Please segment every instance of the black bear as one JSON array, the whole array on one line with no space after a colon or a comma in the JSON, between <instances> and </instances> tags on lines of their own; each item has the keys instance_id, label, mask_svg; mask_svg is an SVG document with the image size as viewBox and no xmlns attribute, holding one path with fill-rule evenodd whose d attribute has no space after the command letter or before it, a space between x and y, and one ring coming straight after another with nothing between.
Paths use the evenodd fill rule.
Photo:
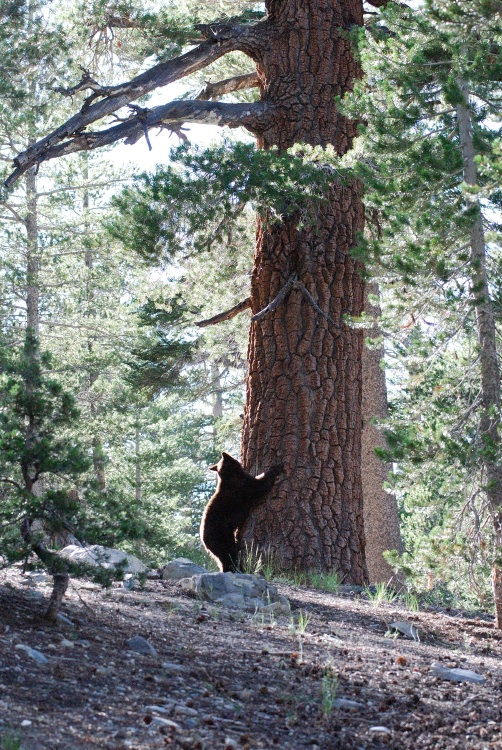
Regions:
<instances>
[{"instance_id":1,"label":"black bear","mask_svg":"<svg viewBox=\"0 0 502 750\"><path fill-rule=\"evenodd\" d=\"M256 507L265 501L265 497L272 488L276 477L283 471L283 463L276 465L257 477L253 477L245 471L239 461L223 451L220 461L209 469L218 473L218 481L216 491L206 506L201 520L200 535L203 545L217 563L222 572L239 572L239 551L238 536L252 508Z\"/></svg>"}]
</instances>

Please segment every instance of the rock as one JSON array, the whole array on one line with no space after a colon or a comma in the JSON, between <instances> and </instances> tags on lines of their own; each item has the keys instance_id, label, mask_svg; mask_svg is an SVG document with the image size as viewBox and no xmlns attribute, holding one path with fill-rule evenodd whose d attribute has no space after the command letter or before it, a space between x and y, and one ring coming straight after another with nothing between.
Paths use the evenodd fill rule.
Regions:
<instances>
[{"instance_id":1,"label":"rock","mask_svg":"<svg viewBox=\"0 0 502 750\"><path fill-rule=\"evenodd\" d=\"M376 734L390 734L392 733L390 729L384 726L373 726L368 729L369 732L372 732Z\"/></svg>"},{"instance_id":2,"label":"rock","mask_svg":"<svg viewBox=\"0 0 502 750\"><path fill-rule=\"evenodd\" d=\"M130 590L134 590L136 587L136 580L133 574L131 573L127 573L129 574L126 574L122 582L122 584L123 588L130 591Z\"/></svg>"},{"instance_id":3,"label":"rock","mask_svg":"<svg viewBox=\"0 0 502 750\"><path fill-rule=\"evenodd\" d=\"M176 731L181 731L182 729L181 725L169 719L166 719L162 717L157 716L153 716L151 723L158 726L174 729Z\"/></svg>"},{"instance_id":4,"label":"rock","mask_svg":"<svg viewBox=\"0 0 502 750\"><path fill-rule=\"evenodd\" d=\"M172 673L185 673L188 671L187 667L179 664L168 662L162 662L162 668Z\"/></svg>"},{"instance_id":5,"label":"rock","mask_svg":"<svg viewBox=\"0 0 502 750\"><path fill-rule=\"evenodd\" d=\"M16 644L15 648L23 651L29 656L40 664L47 664L48 660L46 656L41 652L35 649L23 644Z\"/></svg>"},{"instance_id":6,"label":"rock","mask_svg":"<svg viewBox=\"0 0 502 750\"><path fill-rule=\"evenodd\" d=\"M176 559L166 564L161 571L161 578L164 580L171 580L178 581L182 579L191 577L195 575L201 575L209 573L206 569L194 563L189 558L176 558Z\"/></svg>"},{"instance_id":7,"label":"rock","mask_svg":"<svg viewBox=\"0 0 502 750\"><path fill-rule=\"evenodd\" d=\"M175 714L187 716L191 717L195 717L199 714L196 709L186 706L183 704L177 704L174 709Z\"/></svg>"},{"instance_id":8,"label":"rock","mask_svg":"<svg viewBox=\"0 0 502 750\"><path fill-rule=\"evenodd\" d=\"M26 719L22 721L20 725L22 727L28 727L32 725L32 721Z\"/></svg>"},{"instance_id":9,"label":"rock","mask_svg":"<svg viewBox=\"0 0 502 750\"><path fill-rule=\"evenodd\" d=\"M43 572L34 572L29 575L30 579L36 584L43 583L48 583L52 581L52 576L47 573Z\"/></svg>"},{"instance_id":10,"label":"rock","mask_svg":"<svg viewBox=\"0 0 502 750\"><path fill-rule=\"evenodd\" d=\"M350 595L354 595L359 594L366 590L364 586L347 584L342 584L337 588L337 593L341 594Z\"/></svg>"},{"instance_id":11,"label":"rock","mask_svg":"<svg viewBox=\"0 0 502 750\"><path fill-rule=\"evenodd\" d=\"M58 613L56 617L56 618L60 623L73 628L75 627L75 625L72 620L71 620L63 614L62 613Z\"/></svg>"},{"instance_id":12,"label":"rock","mask_svg":"<svg viewBox=\"0 0 502 750\"><path fill-rule=\"evenodd\" d=\"M208 573L180 580L181 587L185 592L193 594L198 598L221 606L262 613L290 614L290 605L286 598L278 594L276 587L270 584L262 577L249 574L227 573Z\"/></svg>"},{"instance_id":13,"label":"rock","mask_svg":"<svg viewBox=\"0 0 502 750\"><path fill-rule=\"evenodd\" d=\"M458 682L470 682L478 684L483 684L485 681L485 677L473 671L464 669L457 668L451 669L443 666L436 662L431 665L432 674L442 679Z\"/></svg>"},{"instance_id":14,"label":"rock","mask_svg":"<svg viewBox=\"0 0 502 750\"><path fill-rule=\"evenodd\" d=\"M157 657L157 652L155 648L151 645L149 641L141 636L136 635L126 641L126 646L131 650L137 653Z\"/></svg>"},{"instance_id":15,"label":"rock","mask_svg":"<svg viewBox=\"0 0 502 750\"><path fill-rule=\"evenodd\" d=\"M148 569L140 560L133 555L129 554L117 549L104 547L100 545L93 545L86 547L80 547L76 545L67 545L59 554L63 557L75 563L82 563L95 566L99 566L109 569L113 568L122 563L127 562L123 573L145 573Z\"/></svg>"},{"instance_id":16,"label":"rock","mask_svg":"<svg viewBox=\"0 0 502 750\"><path fill-rule=\"evenodd\" d=\"M359 702L342 698L338 698L334 700L332 704L333 708L337 708L350 711L356 711L360 709L364 708L364 704Z\"/></svg>"},{"instance_id":17,"label":"rock","mask_svg":"<svg viewBox=\"0 0 502 750\"><path fill-rule=\"evenodd\" d=\"M407 638L414 641L419 642L420 640L419 634L417 628L413 625L409 623L402 621L397 621L389 624L389 628L398 632L402 634Z\"/></svg>"}]
</instances>

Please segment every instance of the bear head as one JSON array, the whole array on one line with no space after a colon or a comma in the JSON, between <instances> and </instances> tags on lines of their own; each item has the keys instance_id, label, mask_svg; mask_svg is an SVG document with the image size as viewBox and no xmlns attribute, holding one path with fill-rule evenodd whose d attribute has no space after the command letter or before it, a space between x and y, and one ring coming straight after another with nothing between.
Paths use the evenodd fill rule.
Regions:
<instances>
[{"instance_id":1,"label":"bear head","mask_svg":"<svg viewBox=\"0 0 502 750\"><path fill-rule=\"evenodd\" d=\"M233 476L243 473L243 469L239 461L223 451L220 460L217 464L209 467L210 471L215 471L222 478Z\"/></svg>"}]
</instances>

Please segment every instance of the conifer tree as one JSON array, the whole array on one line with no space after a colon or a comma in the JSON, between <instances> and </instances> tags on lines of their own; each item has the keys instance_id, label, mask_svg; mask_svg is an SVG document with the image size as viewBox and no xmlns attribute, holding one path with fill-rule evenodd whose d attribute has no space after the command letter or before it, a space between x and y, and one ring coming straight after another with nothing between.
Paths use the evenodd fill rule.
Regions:
<instances>
[{"instance_id":1,"label":"conifer tree","mask_svg":"<svg viewBox=\"0 0 502 750\"><path fill-rule=\"evenodd\" d=\"M390 5L382 12L382 21L376 22L365 58L368 71L368 89L361 92L351 114L364 113L366 136L364 157L357 166L368 187L368 205L379 212L384 231L382 239L367 243L366 252L384 266L395 286L401 286L400 310L409 309L408 335L413 327L417 329L416 340L422 353L433 348L440 359L452 350L462 357L462 346L475 330L477 349L473 362L477 370L477 388L465 400L462 380L457 386L458 399L465 409L459 416L454 434L450 433L451 447L468 468L478 470L478 493L487 498L493 525L493 589L498 628L502 626L502 581L500 571L502 548L502 488L500 430L500 377L497 324L498 279L493 272L498 266L499 244L498 226L493 219L501 204L499 191L490 187L490 166L498 133L494 124L499 116L502 63L501 42L502 20L500 4L474 0L460 4L430 0L418 11ZM419 364L413 377L427 378L428 365L421 370ZM469 439L461 433L474 423L475 428ZM477 162L485 160L485 169L481 173ZM400 456L406 453L405 443L401 443Z\"/></svg>"},{"instance_id":2,"label":"conifer tree","mask_svg":"<svg viewBox=\"0 0 502 750\"><path fill-rule=\"evenodd\" d=\"M360 413L362 332L346 324L346 317L361 315L363 300L363 283L357 262L350 254L363 223L360 183L352 178L341 182L336 172L323 167L328 160L321 151L330 148L336 159L351 147L356 131L355 123L341 115L333 99L351 89L360 71L348 33L363 22L362 0L311 1L267 0L265 17L257 4L240 4L239 15L192 28L185 41L199 34L199 44L178 57L160 63L129 82L106 86L84 74L81 82L66 88L67 95L88 94L82 109L51 134L19 155L9 185L32 165L76 151L98 148L122 139L132 144L158 126L178 130L184 121L246 127L257 139L258 148L283 155L296 144L305 144L304 150L317 149L318 174L328 175L324 199L318 206L312 221L302 222L297 201L289 199L283 183L279 223L265 212L259 222L250 297L253 316L250 333L247 397L243 438L243 461L246 469L256 473L283 459L287 471L266 506L255 512L248 530L260 547L269 549L284 568L337 569L346 579L361 583L366 579L360 467L361 418ZM177 101L151 108L132 104L156 88L178 80L237 50L253 62L241 75L214 84L197 99ZM249 103L219 103L218 96L259 83L260 100ZM87 128L129 105L129 114L124 121L95 132ZM274 187L274 165L260 183ZM249 164L236 162L236 168L242 173ZM200 209L212 208L203 197ZM308 191L308 172L301 184Z\"/></svg>"}]
</instances>

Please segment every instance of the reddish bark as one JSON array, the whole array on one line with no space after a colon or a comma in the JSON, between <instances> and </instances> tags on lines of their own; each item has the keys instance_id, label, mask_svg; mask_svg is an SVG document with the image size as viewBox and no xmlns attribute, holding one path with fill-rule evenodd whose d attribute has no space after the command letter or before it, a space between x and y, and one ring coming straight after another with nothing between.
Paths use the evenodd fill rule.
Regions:
<instances>
[{"instance_id":1,"label":"reddish bark","mask_svg":"<svg viewBox=\"0 0 502 750\"><path fill-rule=\"evenodd\" d=\"M360 315L363 304L363 282L350 252L364 223L360 184L355 183L332 186L328 201L318 214L315 227L297 231L297 219L288 219L279 227L259 226L251 295L253 313L260 311L275 297L291 275L296 274L325 314L337 322L339 328L317 313L301 291L295 288L275 311L251 324L248 361L249 369L243 441L243 463L248 471L257 472L284 459L286 472L266 504L253 513L243 538L269 551L283 568L336 570L348 581L363 583L366 579L360 463L361 445L361 373L362 333L343 324L343 315ZM255 55L263 100L273 105L274 116L257 135L260 147L278 146L282 151L297 142L325 146L332 144L341 156L350 147L356 133L355 124L340 115L334 98L351 89L353 79L361 74L346 33L351 26L362 23L361 0L268 0L268 43Z\"/></svg>"}]
</instances>

